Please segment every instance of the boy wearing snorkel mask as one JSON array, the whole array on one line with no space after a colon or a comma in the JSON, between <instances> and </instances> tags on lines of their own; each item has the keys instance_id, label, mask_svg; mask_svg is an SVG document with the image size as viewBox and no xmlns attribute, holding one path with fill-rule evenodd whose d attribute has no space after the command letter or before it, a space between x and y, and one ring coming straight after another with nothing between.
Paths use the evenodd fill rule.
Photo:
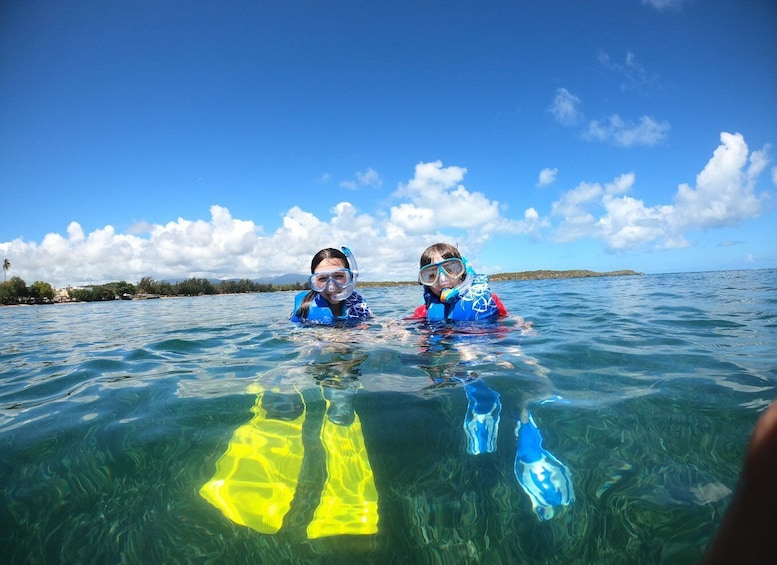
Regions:
<instances>
[{"instance_id":1,"label":"boy wearing snorkel mask","mask_svg":"<svg viewBox=\"0 0 777 565\"><path fill-rule=\"evenodd\" d=\"M311 260L311 275L309 279L310 291L299 293L295 299L294 310L290 317L291 321L318 324L330 324L337 321L357 321L369 319L372 315L364 299L355 289L356 280L358 276L358 269L355 258L348 248L343 247L342 251L332 248L321 249Z\"/></svg>"},{"instance_id":2,"label":"boy wearing snorkel mask","mask_svg":"<svg viewBox=\"0 0 777 565\"><path fill-rule=\"evenodd\" d=\"M421 256L418 280L424 286L424 304L416 309L411 318L437 322L457 322L494 321L508 314L500 299L490 289L487 276L476 274L454 246L438 243L427 248ZM557 507L570 505L576 499L568 468L542 447L543 440L530 411L524 409L516 426L517 441L514 468L515 475L524 492L529 496L534 512L540 520L548 520L554 516ZM466 436L468 454L475 455L496 452L497 438L502 406L499 393L493 390L481 378L456 376L450 380L463 382L468 402L463 428ZM446 380L436 376L435 381Z\"/></svg>"},{"instance_id":3,"label":"boy wearing snorkel mask","mask_svg":"<svg viewBox=\"0 0 777 565\"><path fill-rule=\"evenodd\" d=\"M493 320L507 315L507 310L497 296L491 292L486 275L477 275L461 255L456 247L445 243L438 243L429 247L422 253L418 280L424 287L424 305L417 307L411 318L425 318L430 321L452 320L458 321Z\"/></svg>"}]
</instances>

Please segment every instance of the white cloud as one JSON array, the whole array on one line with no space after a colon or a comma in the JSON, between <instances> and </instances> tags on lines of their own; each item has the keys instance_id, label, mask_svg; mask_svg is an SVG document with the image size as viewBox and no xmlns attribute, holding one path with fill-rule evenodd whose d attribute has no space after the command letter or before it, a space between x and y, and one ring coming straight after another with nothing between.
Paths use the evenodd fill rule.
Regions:
<instances>
[{"instance_id":1,"label":"white cloud","mask_svg":"<svg viewBox=\"0 0 777 565\"><path fill-rule=\"evenodd\" d=\"M600 239L609 250L637 249L648 246L657 249L688 246L685 235L690 230L733 226L760 215L767 195L755 193L755 182L768 164L767 148L750 153L742 135L721 133L721 145L715 150L711 159L697 177L695 189L686 184L679 185L673 204L646 206L644 202L629 195L635 183L635 175L631 173L622 175L603 187L596 183L582 183L564 194L552 204L551 216L561 219L555 227L554 236L557 241L570 241L585 238Z\"/></svg>"},{"instance_id":2,"label":"white cloud","mask_svg":"<svg viewBox=\"0 0 777 565\"><path fill-rule=\"evenodd\" d=\"M540 171L537 186L546 186L552 184L555 180L558 172L557 168L545 168Z\"/></svg>"},{"instance_id":3,"label":"white cloud","mask_svg":"<svg viewBox=\"0 0 777 565\"><path fill-rule=\"evenodd\" d=\"M603 123L596 120L591 121L583 135L588 139L612 143L617 146L627 147L638 145L652 146L664 141L670 129L669 122L660 122L649 116L642 116L637 123L626 121L615 113Z\"/></svg>"},{"instance_id":4,"label":"white cloud","mask_svg":"<svg viewBox=\"0 0 777 565\"><path fill-rule=\"evenodd\" d=\"M685 0L641 0L644 5L650 6L660 11L672 9L678 9L681 7Z\"/></svg>"},{"instance_id":5,"label":"white cloud","mask_svg":"<svg viewBox=\"0 0 777 565\"><path fill-rule=\"evenodd\" d=\"M697 176L695 189L686 184L681 184L675 197L675 208L680 226L696 228L705 228L737 225L746 219L760 215L765 195L755 195L755 181L767 165L766 149L748 154L748 148L742 135L723 132L720 137L722 145L718 147L704 169Z\"/></svg>"},{"instance_id":6,"label":"white cloud","mask_svg":"<svg viewBox=\"0 0 777 565\"><path fill-rule=\"evenodd\" d=\"M565 88L558 88L553 101L549 108L550 113L552 114L557 122L565 126L572 126L577 124L581 119L581 100Z\"/></svg>"},{"instance_id":7,"label":"white cloud","mask_svg":"<svg viewBox=\"0 0 777 565\"><path fill-rule=\"evenodd\" d=\"M283 213L281 225L269 234L251 220L234 218L226 207L211 205L209 219L179 219L163 224L138 224L128 233L118 233L110 224L86 234L78 222L71 222L63 234L48 233L39 244L18 239L0 244L0 254L14 265L10 276L19 276L29 284L40 279L58 287L123 280L136 282L146 275L156 279L181 280L192 276L212 278L259 278L287 273L306 273L311 256L324 247L348 246L354 251L365 280L411 280L421 251L436 240L457 243L464 254L474 259L493 234L550 238L559 242L589 239L599 241L606 249L622 253L636 249L662 249L686 246L689 232L740 224L761 214L768 195L756 193L757 180L769 166L768 147L750 152L741 134L721 133L721 143L696 178L695 186L679 184L673 202L649 206L635 195L636 174L625 173L604 184L585 182L561 194L545 216L535 207L526 207L520 220L504 216L505 205L463 185L466 168L434 162L416 164L414 177L398 186L392 197L397 201L387 214L361 212L350 202L335 203L327 217L319 217L297 205ZM772 181L777 174L772 167Z\"/></svg>"},{"instance_id":8,"label":"white cloud","mask_svg":"<svg viewBox=\"0 0 777 565\"><path fill-rule=\"evenodd\" d=\"M777 167L773 167L771 171L772 181L772 182L776 187L777 185Z\"/></svg>"},{"instance_id":9,"label":"white cloud","mask_svg":"<svg viewBox=\"0 0 777 565\"><path fill-rule=\"evenodd\" d=\"M440 161L416 164L414 178L404 185L400 184L394 195L398 198L404 198L410 200L390 208L390 222L392 229L406 234L415 235L445 229L450 229L470 231L472 236L494 232L509 233L527 233L531 228L524 223L507 219L501 215L499 202L488 199L482 192L470 192L461 182L466 172L464 168L452 166L444 168Z\"/></svg>"},{"instance_id":10,"label":"white cloud","mask_svg":"<svg viewBox=\"0 0 777 565\"><path fill-rule=\"evenodd\" d=\"M357 180L361 186L368 186L377 188L382 185L382 180L377 172L373 168L369 168L363 172L357 172L356 175Z\"/></svg>"},{"instance_id":11,"label":"white cloud","mask_svg":"<svg viewBox=\"0 0 777 565\"><path fill-rule=\"evenodd\" d=\"M354 174L355 180L342 181L340 184L341 187L351 190L355 190L361 187L366 187L379 188L382 184L382 180L377 171L369 167L368 169L362 172L358 172Z\"/></svg>"},{"instance_id":12,"label":"white cloud","mask_svg":"<svg viewBox=\"0 0 777 565\"><path fill-rule=\"evenodd\" d=\"M637 122L626 120L617 114L613 114L605 120L591 120L581 133L584 139L611 143L616 146L629 147L638 145L651 146L661 143L667 136L670 130L670 124L665 121L660 121L648 115L641 116ZM566 126L574 126L582 122L584 118L581 108L581 100L564 88L559 88L549 110L559 124ZM599 58L609 62L609 56L600 53Z\"/></svg>"},{"instance_id":13,"label":"white cloud","mask_svg":"<svg viewBox=\"0 0 777 565\"><path fill-rule=\"evenodd\" d=\"M601 50L598 54L597 58L601 66L621 77L622 81L620 86L621 92L636 90L641 90L652 85L657 82L658 78L655 74L648 71L638 62L635 54L631 52L627 52L622 63L612 59L605 51Z\"/></svg>"},{"instance_id":14,"label":"white cloud","mask_svg":"<svg viewBox=\"0 0 777 565\"><path fill-rule=\"evenodd\" d=\"M142 225L143 238L138 233L119 234L109 225L85 235L77 221L69 224L66 236L54 233L47 234L40 244L16 240L0 244L0 253L12 260L13 275L22 277L29 285L36 280L44 280L58 287L94 284L120 280L137 282L144 276L160 279L180 280L194 276L217 279L230 278L259 278L287 273L306 273L312 256L321 248L346 245L353 249L365 280L412 280L421 251L435 241L457 242L464 253L474 253L486 241L491 230L530 230L538 219L529 214L526 222L513 222L499 215L499 203L487 199L482 193L472 193L459 184L466 170L458 167L443 167L441 163L420 164L416 169L416 176L400 188L410 199L395 206L391 215L397 220L359 212L351 203L341 201L332 207L328 218L320 218L297 205L286 211L277 230L267 236L253 221L233 218L228 209L217 205L210 207L210 220L179 218L166 224ZM364 177L365 182L373 182L375 178L368 170ZM479 207L483 213L472 214Z\"/></svg>"}]
</instances>

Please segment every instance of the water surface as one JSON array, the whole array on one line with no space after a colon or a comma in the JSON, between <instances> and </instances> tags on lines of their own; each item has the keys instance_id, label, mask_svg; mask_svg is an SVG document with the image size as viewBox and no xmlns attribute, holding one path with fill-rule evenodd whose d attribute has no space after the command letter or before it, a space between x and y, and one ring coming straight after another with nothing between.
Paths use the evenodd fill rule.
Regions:
<instances>
[{"instance_id":1,"label":"water surface","mask_svg":"<svg viewBox=\"0 0 777 565\"><path fill-rule=\"evenodd\" d=\"M314 562L459 563L693 563L700 559L732 495L748 436L760 412L777 396L777 270L765 270L493 283L512 316L495 327L454 333L403 320L421 300L418 286L362 290L377 317L368 326L350 328L299 328L287 322L294 293L279 293L7 308L0 311L0 550L8 563ZM199 491L217 475L217 465L237 453L236 439L264 409L304 421L296 430L305 453L292 483L293 498L277 533L264 533L232 521ZM353 409L342 417L356 418L377 497L377 534L310 536L336 467L333 446L322 439L330 431L356 430L352 427L332 428L327 409L345 394ZM570 473L576 499L546 520L539 519L514 473L517 422L531 413L545 447ZM464 384L478 379L499 393L502 406L495 452L469 455L463 424L468 405ZM255 438L270 437L260 425Z\"/></svg>"}]
</instances>

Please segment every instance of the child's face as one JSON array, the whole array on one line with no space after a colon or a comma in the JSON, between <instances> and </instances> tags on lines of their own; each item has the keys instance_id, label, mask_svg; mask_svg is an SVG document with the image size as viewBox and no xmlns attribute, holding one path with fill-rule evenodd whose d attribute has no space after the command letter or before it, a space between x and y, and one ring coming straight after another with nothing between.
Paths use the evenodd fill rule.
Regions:
<instances>
[{"instance_id":1,"label":"child's face","mask_svg":"<svg viewBox=\"0 0 777 565\"><path fill-rule=\"evenodd\" d=\"M342 269L347 268L341 259L335 258L328 258L321 261L315 268L314 273L327 273L330 278L339 284L344 285L350 280ZM325 287L320 293L329 303L334 303L341 302L341 300L334 300L333 295L340 293L342 289L328 280Z\"/></svg>"},{"instance_id":2,"label":"child's face","mask_svg":"<svg viewBox=\"0 0 777 565\"><path fill-rule=\"evenodd\" d=\"M461 277L449 277L444 269L438 269L437 279L435 281L432 285L427 285L434 295L438 297L440 296L443 290L453 288L460 284L463 278L463 274ZM435 253L432 258L432 264L441 262L445 260L439 253Z\"/></svg>"}]
</instances>

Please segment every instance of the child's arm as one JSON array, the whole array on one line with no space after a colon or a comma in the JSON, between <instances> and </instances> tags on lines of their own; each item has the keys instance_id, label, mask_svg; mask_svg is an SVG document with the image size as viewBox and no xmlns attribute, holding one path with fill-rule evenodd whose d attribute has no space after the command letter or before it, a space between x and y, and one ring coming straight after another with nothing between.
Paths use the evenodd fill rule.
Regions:
<instances>
[{"instance_id":1,"label":"child's arm","mask_svg":"<svg viewBox=\"0 0 777 565\"><path fill-rule=\"evenodd\" d=\"M504 317L508 315L507 309L499 298L494 292L491 295L498 308L498 317Z\"/></svg>"},{"instance_id":2,"label":"child's arm","mask_svg":"<svg viewBox=\"0 0 777 565\"><path fill-rule=\"evenodd\" d=\"M426 318L427 314L427 305L421 305L416 308L412 315L405 319L421 319Z\"/></svg>"}]
</instances>

